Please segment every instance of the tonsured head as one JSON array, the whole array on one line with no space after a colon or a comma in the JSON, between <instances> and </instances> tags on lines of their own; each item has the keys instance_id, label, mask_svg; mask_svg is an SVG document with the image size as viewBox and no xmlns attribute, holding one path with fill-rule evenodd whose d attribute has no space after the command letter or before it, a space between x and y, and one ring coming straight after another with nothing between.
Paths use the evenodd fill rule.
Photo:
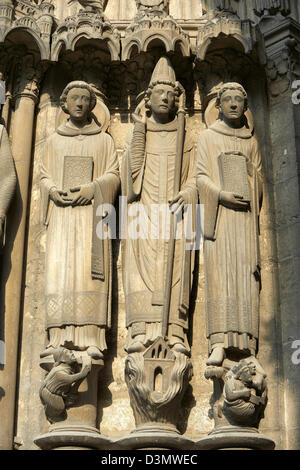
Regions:
<instances>
[{"instance_id":1,"label":"tonsured head","mask_svg":"<svg viewBox=\"0 0 300 470\"><path fill-rule=\"evenodd\" d=\"M227 83L222 86L218 93L216 104L216 108L217 107L224 118L229 121L233 121L241 119L243 115L244 115L248 108L248 98L247 94L245 90L240 84L234 82L232 83Z\"/></svg>"},{"instance_id":2,"label":"tonsured head","mask_svg":"<svg viewBox=\"0 0 300 470\"><path fill-rule=\"evenodd\" d=\"M61 96L60 101L61 106L64 112L70 115L73 120L81 122L88 120L89 116L96 105L96 96L91 86L89 86L86 82L80 81L75 81L68 84L64 90Z\"/></svg>"}]
</instances>

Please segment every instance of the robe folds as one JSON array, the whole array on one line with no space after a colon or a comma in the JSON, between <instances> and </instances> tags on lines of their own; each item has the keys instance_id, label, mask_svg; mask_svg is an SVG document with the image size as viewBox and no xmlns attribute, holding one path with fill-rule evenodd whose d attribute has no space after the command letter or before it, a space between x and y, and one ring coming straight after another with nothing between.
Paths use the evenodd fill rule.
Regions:
<instances>
[{"instance_id":1,"label":"robe folds","mask_svg":"<svg viewBox=\"0 0 300 470\"><path fill-rule=\"evenodd\" d=\"M58 347L69 342L74 348L91 346L90 341L94 336L93 345L98 346L96 339L97 327L110 327L111 323L112 254L110 238L99 240L96 235L96 225L102 219L97 217L96 210L102 204L113 204L119 189L120 182L117 156L112 138L101 131L94 121L80 131L69 126L66 120L47 141L42 160L41 179L43 218L47 228L46 269L46 329L52 329L52 346ZM93 157L93 183L95 192L93 203L87 206L67 207L59 207L48 198L51 188L63 189L64 156Z\"/></svg>"},{"instance_id":2,"label":"robe folds","mask_svg":"<svg viewBox=\"0 0 300 470\"><path fill-rule=\"evenodd\" d=\"M145 223L143 229L148 230L146 237L134 239L129 233L123 247L123 280L126 304L126 323L132 338L138 335L145 335L144 344L155 339L161 334L160 327L162 321L164 300L166 296L166 273L169 239L163 231L162 219L156 218L157 212L152 212L154 207L168 207L168 201L173 200L177 136L177 118L173 121L164 125L147 120L146 128L140 123L136 124L133 133L129 136L122 163L122 194L127 197L128 209L128 214L135 213L135 209L140 205L145 208ZM186 241L183 235L175 241L175 249L169 320L169 336L176 336L185 342L185 332L188 328L188 316L189 302L194 264L194 252L186 250ZM185 193L185 199L193 208L198 201L196 182L194 145L186 134L182 166L180 190ZM148 228L155 226L157 236L153 238L153 232ZM166 219L170 220L169 207L165 213ZM143 150L139 152L135 147L139 146ZM130 224L130 217L127 215L127 223Z\"/></svg>"},{"instance_id":3,"label":"robe folds","mask_svg":"<svg viewBox=\"0 0 300 470\"><path fill-rule=\"evenodd\" d=\"M200 204L204 204L204 250L206 290L207 333L210 343L210 351L214 344L222 344L226 348L237 348L241 350L250 350L254 353L256 349L259 329L260 258L259 253L259 217L262 195L261 157L257 141L248 128L232 129L219 119L215 124L200 134L198 145L197 170L197 184L200 194ZM219 199L222 188L218 158L224 152L240 152L247 158L248 162L247 168L251 199L250 203L251 209L246 212L228 209L219 204Z\"/></svg>"}]
</instances>

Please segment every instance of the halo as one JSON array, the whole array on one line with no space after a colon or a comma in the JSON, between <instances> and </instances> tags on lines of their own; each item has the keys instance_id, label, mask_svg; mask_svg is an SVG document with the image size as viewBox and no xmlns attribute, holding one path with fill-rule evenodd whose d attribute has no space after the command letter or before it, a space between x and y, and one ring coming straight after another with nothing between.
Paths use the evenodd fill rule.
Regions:
<instances>
[{"instance_id":1,"label":"halo","mask_svg":"<svg viewBox=\"0 0 300 470\"><path fill-rule=\"evenodd\" d=\"M205 110L204 117L207 127L209 127L213 124L218 120L219 112L219 111L216 107L216 105L217 97L213 97L215 98L211 99ZM245 113L250 131L253 132L254 126L254 120L253 115L249 108L248 108L246 112Z\"/></svg>"},{"instance_id":2,"label":"halo","mask_svg":"<svg viewBox=\"0 0 300 470\"><path fill-rule=\"evenodd\" d=\"M91 115L95 120L101 129L101 131L106 132L109 126L110 122L110 114L109 110L102 100L101 100L97 98L97 103L91 114ZM58 128L67 118L68 120L69 115L67 114L60 108L56 119L56 128Z\"/></svg>"}]
</instances>

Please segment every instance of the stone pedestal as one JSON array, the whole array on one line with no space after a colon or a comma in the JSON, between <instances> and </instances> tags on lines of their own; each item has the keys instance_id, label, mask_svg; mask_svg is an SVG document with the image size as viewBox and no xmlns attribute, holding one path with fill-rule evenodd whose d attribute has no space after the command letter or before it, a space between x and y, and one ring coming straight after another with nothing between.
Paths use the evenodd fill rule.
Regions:
<instances>
[{"instance_id":1,"label":"stone pedestal","mask_svg":"<svg viewBox=\"0 0 300 470\"><path fill-rule=\"evenodd\" d=\"M123 450L196 450L195 443L191 440L186 438L175 432L171 432L160 430L149 429L148 432L145 428L144 430L136 430L129 435L115 442L116 446L116 449Z\"/></svg>"},{"instance_id":2,"label":"stone pedestal","mask_svg":"<svg viewBox=\"0 0 300 470\"><path fill-rule=\"evenodd\" d=\"M195 445L197 450L237 450L235 449L244 450L274 450L275 446L274 442L267 437L259 433L256 429L229 426L217 429L216 429L206 437L198 441Z\"/></svg>"},{"instance_id":3,"label":"stone pedestal","mask_svg":"<svg viewBox=\"0 0 300 470\"><path fill-rule=\"evenodd\" d=\"M99 372L104 367L104 360L92 360L91 370L81 382L77 391L73 389L72 405L67 403L67 392L64 397L66 404L65 416L57 416L56 421L58 422L53 422L54 418L47 416L52 423L48 433L36 438L34 443L44 450L69 449L85 450L108 449L113 444L111 440L101 435L97 427L97 412ZM41 360L40 366L49 372L55 367L53 358L51 356ZM83 361L80 355L76 362L80 367Z\"/></svg>"}]
</instances>

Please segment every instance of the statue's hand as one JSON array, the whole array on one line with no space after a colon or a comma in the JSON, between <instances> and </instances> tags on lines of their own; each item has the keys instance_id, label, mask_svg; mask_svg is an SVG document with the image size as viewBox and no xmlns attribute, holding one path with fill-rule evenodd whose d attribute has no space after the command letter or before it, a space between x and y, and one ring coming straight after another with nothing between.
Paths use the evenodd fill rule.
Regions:
<instances>
[{"instance_id":1,"label":"statue's hand","mask_svg":"<svg viewBox=\"0 0 300 470\"><path fill-rule=\"evenodd\" d=\"M251 390L249 389L245 389L240 392L240 396L246 399L250 399L251 395Z\"/></svg>"},{"instance_id":2,"label":"statue's hand","mask_svg":"<svg viewBox=\"0 0 300 470\"><path fill-rule=\"evenodd\" d=\"M146 123L146 115L144 114L141 115L137 113L134 113L133 112L132 117L134 124L139 123L145 125Z\"/></svg>"},{"instance_id":3,"label":"statue's hand","mask_svg":"<svg viewBox=\"0 0 300 470\"><path fill-rule=\"evenodd\" d=\"M72 202L71 205L74 206L84 206L90 204L90 203L94 197L94 186L91 182L91 184L84 185L77 187L69 189L71 193L74 193L74 197Z\"/></svg>"},{"instance_id":4,"label":"statue's hand","mask_svg":"<svg viewBox=\"0 0 300 470\"><path fill-rule=\"evenodd\" d=\"M229 192L225 191L221 191L220 196L220 204L229 209L235 210L246 211L249 209L250 205L250 201L248 201L244 200L242 196Z\"/></svg>"},{"instance_id":5,"label":"statue's hand","mask_svg":"<svg viewBox=\"0 0 300 470\"><path fill-rule=\"evenodd\" d=\"M69 200L71 199L66 199L67 195L67 192L61 190L53 189L51 190L50 191L50 198L57 206L64 207L70 206L71 201Z\"/></svg>"},{"instance_id":6,"label":"statue's hand","mask_svg":"<svg viewBox=\"0 0 300 470\"><path fill-rule=\"evenodd\" d=\"M188 201L186 200L184 191L180 191L176 197L173 200L169 201L169 204L171 212L177 215L183 209L186 204L188 204Z\"/></svg>"}]
</instances>

